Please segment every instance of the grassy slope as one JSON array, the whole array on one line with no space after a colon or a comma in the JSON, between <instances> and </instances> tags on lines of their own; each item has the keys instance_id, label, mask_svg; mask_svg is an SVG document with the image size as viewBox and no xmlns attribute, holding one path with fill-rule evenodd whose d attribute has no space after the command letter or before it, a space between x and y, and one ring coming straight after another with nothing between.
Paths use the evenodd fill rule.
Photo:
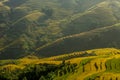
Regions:
<instances>
[{"instance_id":1,"label":"grassy slope","mask_svg":"<svg viewBox=\"0 0 120 80\"><path fill-rule=\"evenodd\" d=\"M35 56L27 56L27 57L15 60L0 60L0 70L7 69L5 70L9 70L9 72L19 69L23 69L29 65L44 63L53 64L59 64L64 60L66 59L66 62L69 61L72 63L77 63L78 66L77 67L76 72L67 74L60 77L56 77L55 80L57 79L58 80L84 80L84 79L88 80L90 78L92 79L93 78L95 79L100 78L98 79L103 80L103 76L106 79L111 78L113 79L117 77L118 79L119 77L119 66L117 66L117 68L113 65L119 65L120 54L120 50L119 49L111 48L105 48L103 49L97 49L85 51L83 52L88 52L86 53L90 54L94 52L94 54L97 54L92 56L87 56L87 55L83 57L84 56L80 57L80 55L84 53L82 52L76 52L69 54L63 55L47 58L40 59ZM111 75L111 77L107 77L107 75ZM110 69L110 66L112 66L112 69ZM76 57L69 57L72 56L71 55Z\"/></svg>"}]
</instances>

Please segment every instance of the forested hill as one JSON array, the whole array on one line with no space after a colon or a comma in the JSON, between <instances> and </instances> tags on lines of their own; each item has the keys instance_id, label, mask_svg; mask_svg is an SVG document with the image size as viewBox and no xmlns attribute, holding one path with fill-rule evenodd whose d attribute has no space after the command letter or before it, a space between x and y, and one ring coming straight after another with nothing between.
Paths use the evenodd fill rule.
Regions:
<instances>
[{"instance_id":1,"label":"forested hill","mask_svg":"<svg viewBox=\"0 0 120 80\"><path fill-rule=\"evenodd\" d=\"M115 25L115 24L119 23L120 17L120 5L120 0L0 0L0 59L9 59L18 58L36 52L36 49L38 49L37 54L38 52L40 56L44 54L40 53L40 48L49 44L53 43L58 39L67 36L78 34L89 31L99 28ZM118 40L112 40L119 42L119 38L114 38ZM108 46L102 46L107 47L114 47L114 45ZM98 35L104 35L103 31ZM60 53L65 53L60 50L59 54ZM79 42L74 43L79 45ZM108 33L103 36L106 37ZM105 42L107 41L101 41L101 43ZM87 43L81 45L85 46ZM115 33L111 33L112 36ZM117 44L116 42L113 44ZM98 48L96 47L94 46L94 48ZM55 54L53 50L52 52ZM81 46L76 46L79 47ZM52 54L47 54L50 55Z\"/></svg>"},{"instance_id":2,"label":"forested hill","mask_svg":"<svg viewBox=\"0 0 120 80\"><path fill-rule=\"evenodd\" d=\"M87 50L91 49L102 48L110 47L110 48L114 47L115 48L120 48L120 41L119 43L120 39L119 35L120 33L120 24L116 24L114 25L102 28L96 29L91 31L85 32L78 34L73 35L61 38L57 40L52 43L45 46L41 47L36 50L37 55L46 56L48 57L62 54L68 53L68 54L72 52Z\"/></svg>"}]
</instances>

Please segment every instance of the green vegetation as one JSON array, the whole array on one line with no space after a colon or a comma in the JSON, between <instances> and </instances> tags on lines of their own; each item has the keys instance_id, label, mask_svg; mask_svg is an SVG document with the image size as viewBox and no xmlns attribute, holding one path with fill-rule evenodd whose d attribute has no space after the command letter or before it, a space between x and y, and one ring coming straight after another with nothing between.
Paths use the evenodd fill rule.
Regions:
<instances>
[{"instance_id":1,"label":"green vegetation","mask_svg":"<svg viewBox=\"0 0 120 80\"><path fill-rule=\"evenodd\" d=\"M120 80L120 40L119 33L120 35L120 0L0 0L0 80Z\"/></svg>"},{"instance_id":2,"label":"green vegetation","mask_svg":"<svg viewBox=\"0 0 120 80\"><path fill-rule=\"evenodd\" d=\"M8 70L1 70L2 73L0 73L0 79L3 80L34 80L32 79L41 80L53 80L56 76L60 77L58 76L62 76L69 73L74 72L75 72L75 71L77 64L73 63L75 64L72 64L68 62L66 63L63 61L62 63L58 65L52 64L44 64L34 65L30 65L23 69L24 70L16 69L15 71L11 71L11 72Z\"/></svg>"},{"instance_id":3,"label":"green vegetation","mask_svg":"<svg viewBox=\"0 0 120 80\"><path fill-rule=\"evenodd\" d=\"M97 55L95 56L93 55L89 56L85 55L87 56L78 57L78 55L83 54L85 53L83 52L76 52L69 54L64 55L56 56L53 57L40 59L33 55L25 57L20 59L14 60L0 60L0 80L34 80L32 79L41 80L78 80L88 80L95 79L93 80L100 79L104 80L109 79L115 79L117 78L119 80L120 71L119 70L119 66L120 54L118 53L120 50L111 48L109 48L104 49L99 49L84 51L87 52L89 54L91 54L91 52L95 52L93 53ZM70 55L76 55L76 57L71 57L70 59ZM111 75L109 78L108 75Z\"/></svg>"},{"instance_id":4,"label":"green vegetation","mask_svg":"<svg viewBox=\"0 0 120 80\"><path fill-rule=\"evenodd\" d=\"M114 25L102 28L96 29L91 31L85 32L78 34L73 35L61 38L57 40L52 43L45 46L41 48L37 49L36 53L39 55L46 56L51 56L58 55L64 53L69 53L73 52L86 50L91 49L102 48L109 47L113 48L112 47L118 48L120 47L120 43L119 41L120 39L118 33L119 35L120 29L120 24L116 24ZM113 37L114 35L114 39ZM94 56L94 53L93 54ZM51 55L48 55L49 54Z\"/></svg>"},{"instance_id":5,"label":"green vegetation","mask_svg":"<svg viewBox=\"0 0 120 80\"><path fill-rule=\"evenodd\" d=\"M120 72L119 68L120 68L119 64L120 65L119 59L120 60L119 58L117 59L114 58L109 60L106 62L106 65L107 71L112 72L117 72L115 73L119 72L118 73Z\"/></svg>"},{"instance_id":6,"label":"green vegetation","mask_svg":"<svg viewBox=\"0 0 120 80\"><path fill-rule=\"evenodd\" d=\"M94 80L99 79L105 79L103 80L108 79L112 79L110 80L114 79L119 80L119 76L120 70L119 71L120 67L120 61L119 63L120 58L115 58L115 57L111 59L108 59L105 64L106 71L101 73L92 74L92 75L87 77L87 78L84 79L87 80L92 80L90 79ZM106 76L109 75L109 77ZM111 75L111 76L110 77L110 75Z\"/></svg>"},{"instance_id":7,"label":"green vegetation","mask_svg":"<svg viewBox=\"0 0 120 80\"><path fill-rule=\"evenodd\" d=\"M21 57L32 53L36 53L40 56L42 56L46 57L46 54L50 54L47 56L51 56L58 55L62 53L69 53L77 51L85 50L90 49L97 48L114 47L119 48L119 38L112 38L115 34L119 34L119 30L117 31L115 30L119 29L119 21L120 17L119 14L120 5L119 7L120 2L117 0L113 1L105 0L90 0L92 1L86 0L49 0L44 1L42 0L23 0L19 1L13 0L2 0L0 3L1 7L0 8L0 51L0 59L8 59L19 58ZM115 24L117 25L116 29L112 28L107 31L104 27L114 26ZM81 35L79 39L75 36L80 34L87 34L82 36L84 36L83 38ZM100 28L100 31L99 30L95 30L95 32L92 30ZM111 34L109 38L107 34ZM108 39L112 39L109 42ZM67 44L71 44L73 47L69 45ZM49 46L54 46L50 48L49 47ZM101 44L98 44L98 40L99 42ZM110 30L113 29L113 32ZM8 55L12 55L13 56L8 56ZM45 52L48 51L50 52Z\"/></svg>"}]
</instances>

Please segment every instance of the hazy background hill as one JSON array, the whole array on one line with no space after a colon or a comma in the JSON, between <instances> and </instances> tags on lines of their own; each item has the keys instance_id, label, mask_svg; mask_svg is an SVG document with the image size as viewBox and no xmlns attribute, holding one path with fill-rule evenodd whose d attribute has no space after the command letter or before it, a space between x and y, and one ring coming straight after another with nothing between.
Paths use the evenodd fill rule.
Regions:
<instances>
[{"instance_id":1,"label":"hazy background hill","mask_svg":"<svg viewBox=\"0 0 120 80\"><path fill-rule=\"evenodd\" d=\"M27 55L33 53L38 49L45 45L50 44L56 40L57 39L67 36L89 31L94 29L113 25L119 23L120 15L119 17L120 11L120 1L118 0L111 1L111 0L61 0L14 0L0 0L0 57L1 59L12 58L18 58L21 56ZM105 47L114 47L114 45L109 46L103 45ZM38 51L39 55L44 54ZM65 53L60 50L57 51L61 51L59 53ZM101 30L100 36L102 34L104 35ZM87 43L83 44L81 45L83 46L87 44ZM79 41L74 44L78 44L80 40ZM80 48L82 46L76 46ZM115 33L110 33L111 35ZM58 53L53 53L53 54L57 54ZM117 41L119 42L119 38ZM96 47L94 46L94 48L98 48ZM107 35L103 36L106 37ZM90 47L86 48L89 49ZM49 51L46 49L45 49L45 50ZM101 43L103 42L102 40Z\"/></svg>"},{"instance_id":2,"label":"hazy background hill","mask_svg":"<svg viewBox=\"0 0 120 80\"><path fill-rule=\"evenodd\" d=\"M120 31L120 24L116 24L111 26L106 27L93 30L86 32L85 32L78 34L73 35L62 38L59 39L54 42L43 47L38 48L36 53L39 55L46 56L51 56L67 53L65 54L78 51L82 51L91 49L102 48L110 47L119 48L120 46L120 41L119 43L120 39L119 37Z\"/></svg>"}]
</instances>

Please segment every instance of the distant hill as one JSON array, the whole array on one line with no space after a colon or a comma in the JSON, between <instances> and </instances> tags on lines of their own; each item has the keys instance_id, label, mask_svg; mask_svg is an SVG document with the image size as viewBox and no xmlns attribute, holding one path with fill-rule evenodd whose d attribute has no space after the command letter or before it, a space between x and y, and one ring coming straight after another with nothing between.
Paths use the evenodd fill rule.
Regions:
<instances>
[{"instance_id":1,"label":"distant hill","mask_svg":"<svg viewBox=\"0 0 120 80\"><path fill-rule=\"evenodd\" d=\"M95 5L91 7L86 11L83 13L82 13L75 15L68 20L69 21L66 25L65 29L63 30L64 32L64 34L69 35L78 33L91 30L94 29L102 27L109 26L118 22L119 22L120 18L119 16L120 12L119 13L120 7L120 2L118 1L111 1L107 0L109 1L105 1Z\"/></svg>"},{"instance_id":2,"label":"distant hill","mask_svg":"<svg viewBox=\"0 0 120 80\"><path fill-rule=\"evenodd\" d=\"M35 52L39 47L46 46L47 44L54 43L54 41L60 38L71 35L78 34L99 28L100 28L113 25L119 23L120 17L120 11L119 13L120 5L120 1L118 0L110 1L112 0L83 0L34 0L19 0L21 1L13 0L1 0L0 3L0 53L1 59L5 59L7 58L9 59L18 58ZM60 53L65 53L61 51Z\"/></svg>"},{"instance_id":3,"label":"distant hill","mask_svg":"<svg viewBox=\"0 0 120 80\"><path fill-rule=\"evenodd\" d=\"M120 24L116 24L111 26L100 28L86 32L85 32L78 34L73 35L61 38L52 43L42 47L38 48L37 53L37 54L41 56L41 55L44 56L50 56L59 55L63 53L70 53L72 52L85 50L92 49L100 48L113 47L120 48L120 40L119 36L120 32Z\"/></svg>"}]
</instances>

